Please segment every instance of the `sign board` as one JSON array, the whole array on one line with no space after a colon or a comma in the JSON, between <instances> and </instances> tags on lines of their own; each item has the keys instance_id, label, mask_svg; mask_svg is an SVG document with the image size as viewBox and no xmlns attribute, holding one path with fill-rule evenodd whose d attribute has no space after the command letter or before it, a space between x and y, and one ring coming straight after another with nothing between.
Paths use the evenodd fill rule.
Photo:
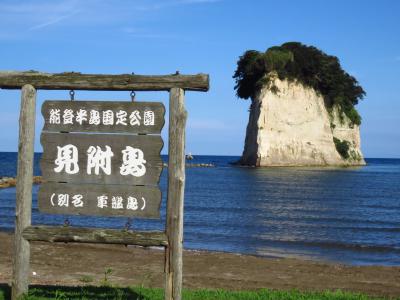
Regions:
<instances>
[{"instance_id":1,"label":"sign board","mask_svg":"<svg viewBox=\"0 0 400 300\"><path fill-rule=\"evenodd\" d=\"M157 185L162 171L162 163L160 152L163 146L163 142L161 137L157 135L132 135L120 134L116 135L104 134L60 133L47 133L43 132L41 136L41 141L43 148L43 155L40 163L43 179L47 181L75 183L115 184L136 185Z\"/></svg>"},{"instance_id":2,"label":"sign board","mask_svg":"<svg viewBox=\"0 0 400 300\"><path fill-rule=\"evenodd\" d=\"M163 126L165 109L162 103L130 102L72 101L46 101L41 108L45 123L41 138L43 153L40 163L44 182L40 189L38 197L39 210L46 213L109 216L159 217L161 198L161 190L157 187L162 170L162 162L160 154L163 144L160 133Z\"/></svg>"}]
</instances>

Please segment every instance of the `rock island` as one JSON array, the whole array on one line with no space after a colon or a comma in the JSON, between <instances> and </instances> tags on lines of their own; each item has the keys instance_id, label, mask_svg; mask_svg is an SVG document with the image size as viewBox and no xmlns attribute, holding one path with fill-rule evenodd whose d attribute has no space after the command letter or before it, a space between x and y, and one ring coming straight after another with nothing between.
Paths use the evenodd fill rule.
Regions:
<instances>
[{"instance_id":1,"label":"rock island","mask_svg":"<svg viewBox=\"0 0 400 300\"><path fill-rule=\"evenodd\" d=\"M341 67L337 57L328 55L313 46L308 46L295 42L290 42L277 47L271 47L265 53L252 50L246 52L240 57L234 77L236 81L236 89L238 97L251 100L249 120L247 127L244 150L239 163L243 165L262 166L340 166L365 165L360 146L360 130L361 118L354 106L364 97L365 93L355 78L344 71Z\"/></svg>"}]
</instances>

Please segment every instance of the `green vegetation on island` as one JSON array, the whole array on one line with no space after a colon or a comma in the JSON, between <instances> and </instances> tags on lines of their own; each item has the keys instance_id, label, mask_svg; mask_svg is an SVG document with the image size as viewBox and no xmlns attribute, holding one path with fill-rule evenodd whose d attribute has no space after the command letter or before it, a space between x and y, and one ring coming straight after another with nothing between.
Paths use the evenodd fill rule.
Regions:
<instances>
[{"instance_id":1,"label":"green vegetation on island","mask_svg":"<svg viewBox=\"0 0 400 300\"><path fill-rule=\"evenodd\" d=\"M333 140L337 151L343 159L347 160L350 159L354 161L359 161L363 158L355 151L350 149L350 147L351 143L349 141L345 140L341 140L335 137L333 137Z\"/></svg>"},{"instance_id":2,"label":"green vegetation on island","mask_svg":"<svg viewBox=\"0 0 400 300\"><path fill-rule=\"evenodd\" d=\"M260 52L255 50L248 50L240 57L237 63L237 68L233 77L236 81L235 88L237 92L237 96L244 99L254 98L257 93L263 86L267 85L273 91L277 92L277 88L273 84L274 73L282 80L297 81L308 87L312 88L323 96L329 109L336 105L354 124L360 125L361 118L354 106L365 96L365 92L356 79L342 69L338 58L327 54L313 46L307 46L297 42L289 42L278 46L271 47L264 52Z\"/></svg>"},{"instance_id":3,"label":"green vegetation on island","mask_svg":"<svg viewBox=\"0 0 400 300\"><path fill-rule=\"evenodd\" d=\"M341 140L335 137L333 137L333 139L337 152L340 154L343 159L347 159L350 157L349 150L350 146L349 148L350 143L349 142L345 140Z\"/></svg>"}]
</instances>

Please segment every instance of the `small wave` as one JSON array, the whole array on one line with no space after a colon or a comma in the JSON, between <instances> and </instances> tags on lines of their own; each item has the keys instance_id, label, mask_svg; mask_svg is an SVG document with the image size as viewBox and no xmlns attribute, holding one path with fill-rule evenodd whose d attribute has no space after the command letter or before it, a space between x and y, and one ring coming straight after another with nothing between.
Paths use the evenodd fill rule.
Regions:
<instances>
[{"instance_id":1,"label":"small wave","mask_svg":"<svg viewBox=\"0 0 400 300\"><path fill-rule=\"evenodd\" d=\"M347 218L338 216L338 217L308 216L285 216L285 217L281 219L296 220L307 221L318 222L318 224L320 224L325 222L334 223L339 223L337 224L343 223L352 224L356 223L367 224L375 224L391 226L396 227L400 227L400 222L385 220L375 220L367 219ZM332 226L333 228L336 226Z\"/></svg>"},{"instance_id":2,"label":"small wave","mask_svg":"<svg viewBox=\"0 0 400 300\"><path fill-rule=\"evenodd\" d=\"M393 210L400 210L400 206L385 205L373 204L367 204L365 205L359 205L362 207L374 209Z\"/></svg>"},{"instance_id":3,"label":"small wave","mask_svg":"<svg viewBox=\"0 0 400 300\"><path fill-rule=\"evenodd\" d=\"M357 251L367 252L392 253L396 253L400 254L400 247L396 245L368 245L353 243L349 243L330 241L303 241L287 240L283 240L263 239L264 242L272 243L291 246L296 245L304 247L316 247L326 249L343 249Z\"/></svg>"}]
</instances>

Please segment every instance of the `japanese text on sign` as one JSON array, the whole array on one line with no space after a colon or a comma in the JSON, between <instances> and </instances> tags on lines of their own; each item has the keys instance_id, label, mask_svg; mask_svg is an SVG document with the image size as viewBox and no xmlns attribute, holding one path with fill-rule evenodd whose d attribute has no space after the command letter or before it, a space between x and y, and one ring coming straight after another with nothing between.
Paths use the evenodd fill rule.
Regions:
<instances>
[{"instance_id":1,"label":"japanese text on sign","mask_svg":"<svg viewBox=\"0 0 400 300\"><path fill-rule=\"evenodd\" d=\"M71 109L50 108L49 111L49 124L62 124L64 125L76 123L80 125L86 124L93 125L110 125L139 126L142 124L145 126L155 126L155 115L153 111L149 110L141 112L139 110L135 110L130 113L124 110L120 110L114 113L112 110L100 111L91 109L90 111L82 109L75 111Z\"/></svg>"},{"instance_id":2,"label":"japanese text on sign","mask_svg":"<svg viewBox=\"0 0 400 300\"><path fill-rule=\"evenodd\" d=\"M104 174L111 175L111 160L114 154L110 146L106 145L104 150L99 146L91 146L87 150L87 164L86 171L89 175L93 173L99 175L101 169ZM146 162L143 151L140 149L127 146L122 151L122 164L120 167L120 174L124 176L129 175L140 177L146 173ZM57 146L57 157L55 160L55 165L54 170L57 174L64 170L68 174L75 174L80 171L78 157L79 159L78 148L74 145L68 144L64 146Z\"/></svg>"},{"instance_id":3,"label":"japanese text on sign","mask_svg":"<svg viewBox=\"0 0 400 300\"><path fill-rule=\"evenodd\" d=\"M126 133L160 134L162 128L164 124L165 107L162 103L152 102L131 102L123 101L119 102L103 101L45 101L42 107L42 112L45 122L43 130L54 132L89 132Z\"/></svg>"},{"instance_id":4,"label":"japanese text on sign","mask_svg":"<svg viewBox=\"0 0 400 300\"><path fill-rule=\"evenodd\" d=\"M129 196L125 198L121 196L113 196L101 195L97 197L97 208L105 208L109 207L112 209L123 209L136 211L137 210L141 210L143 211L146 207L146 199L143 197L137 198L133 196ZM83 194L54 193L53 193L50 198L50 202L52 206L65 207L73 207L77 208L81 207L85 207L85 201L88 199L84 199Z\"/></svg>"}]
</instances>

